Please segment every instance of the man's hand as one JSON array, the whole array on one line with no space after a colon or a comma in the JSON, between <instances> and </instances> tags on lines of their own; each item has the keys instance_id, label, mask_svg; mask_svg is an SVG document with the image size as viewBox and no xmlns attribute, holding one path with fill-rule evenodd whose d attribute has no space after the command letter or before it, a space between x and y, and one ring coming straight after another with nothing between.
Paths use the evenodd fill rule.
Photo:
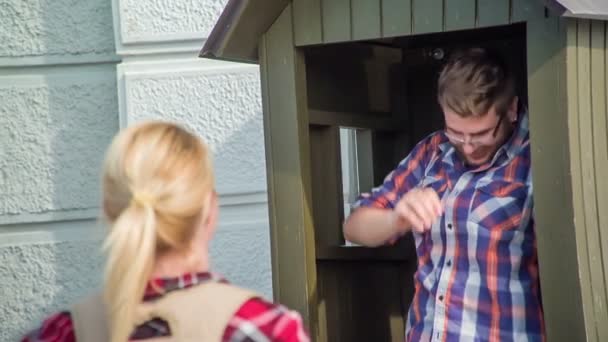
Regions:
<instances>
[{"instance_id":1,"label":"man's hand","mask_svg":"<svg viewBox=\"0 0 608 342\"><path fill-rule=\"evenodd\" d=\"M431 188L415 188L406 193L399 201L390 215L391 224L399 231L405 231L412 229L419 233L423 233L429 230L434 222L443 214L443 206L436 192Z\"/></svg>"}]
</instances>

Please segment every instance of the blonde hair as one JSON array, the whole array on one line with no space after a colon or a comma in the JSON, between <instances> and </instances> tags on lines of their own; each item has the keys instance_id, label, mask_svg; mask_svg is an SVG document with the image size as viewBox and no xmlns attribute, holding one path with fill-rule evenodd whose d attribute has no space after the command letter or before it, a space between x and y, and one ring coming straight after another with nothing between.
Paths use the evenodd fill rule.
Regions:
<instances>
[{"instance_id":1,"label":"blonde hair","mask_svg":"<svg viewBox=\"0 0 608 342\"><path fill-rule=\"evenodd\" d=\"M135 327L134 317L136 308L141 301L156 258L168 251L188 251L200 219L206 218L210 208L210 200L213 189L213 174L208 149L200 139L177 125L169 123L153 121L132 126L119 133L114 139L106 155L103 174L103 213L112 225L103 247L108 255L104 293L109 317L112 342L126 342Z\"/></svg>"},{"instance_id":2,"label":"blonde hair","mask_svg":"<svg viewBox=\"0 0 608 342\"><path fill-rule=\"evenodd\" d=\"M515 86L515 79L506 65L496 53L482 48L470 48L465 50L455 52L444 66L440 74L438 82L438 102L444 109L449 109L463 117L485 115L491 107L495 106L499 116L504 116L516 95Z\"/></svg>"}]
</instances>

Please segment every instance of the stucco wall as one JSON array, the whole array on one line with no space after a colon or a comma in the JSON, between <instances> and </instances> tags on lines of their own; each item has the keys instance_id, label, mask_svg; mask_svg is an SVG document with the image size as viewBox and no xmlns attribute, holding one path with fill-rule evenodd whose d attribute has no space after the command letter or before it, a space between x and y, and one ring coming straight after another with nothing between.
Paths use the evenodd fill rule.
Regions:
<instances>
[{"instance_id":1,"label":"stucco wall","mask_svg":"<svg viewBox=\"0 0 608 342\"><path fill-rule=\"evenodd\" d=\"M40 0L32 1L8 0L0 4L0 276L0 341L13 341L51 312L66 308L72 300L97 287L102 276L103 260L98 250L105 228L97 220L99 209L99 167L105 148L119 127L145 118L163 118L184 123L203 136L213 149L221 204L220 225L211 249L214 268L235 283L253 288L268 297L272 296L263 140L258 67L199 60L196 55L226 1L94 0Z\"/></svg>"},{"instance_id":2,"label":"stucco wall","mask_svg":"<svg viewBox=\"0 0 608 342\"><path fill-rule=\"evenodd\" d=\"M118 127L118 101L116 79L116 57L114 45L111 4L102 0L69 1L65 0L11 1L0 3L0 294L0 341L14 341L44 315L67 305L69 301L96 285L101 274L101 260L96 252L100 236L95 219L98 211L98 169L103 151Z\"/></svg>"},{"instance_id":3,"label":"stucco wall","mask_svg":"<svg viewBox=\"0 0 608 342\"><path fill-rule=\"evenodd\" d=\"M203 137L213 150L217 184L221 205L220 226L212 246L211 255L214 268L235 283L253 288L268 297L272 297L270 251L267 206L265 165L259 70L257 66L218 62L197 58L198 53L227 0L181 0L170 2L158 0L113 0L115 32L117 52L123 59L117 69L120 121L123 126L142 120L151 118L175 121L185 124Z\"/></svg>"}]
</instances>

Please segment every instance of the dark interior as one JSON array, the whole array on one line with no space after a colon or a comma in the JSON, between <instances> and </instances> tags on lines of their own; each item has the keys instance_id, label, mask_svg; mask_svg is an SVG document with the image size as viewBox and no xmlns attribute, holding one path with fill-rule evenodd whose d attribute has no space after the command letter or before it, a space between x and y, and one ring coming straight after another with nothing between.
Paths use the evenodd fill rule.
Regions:
<instances>
[{"instance_id":1,"label":"dark interior","mask_svg":"<svg viewBox=\"0 0 608 342\"><path fill-rule=\"evenodd\" d=\"M521 101L525 104L527 91L525 23L491 28L346 43L303 48L305 55L309 126L313 217L314 221L319 292L315 295L318 302L319 322L328 324L319 328L328 341L403 341L407 312L413 293L412 277L416 267L415 247L411 236L404 237L396 245L372 249L357 247L345 247L341 229L344 218L339 127L349 127L371 131L371 158L374 186L379 185L387 174L408 154L414 144L430 133L443 127L442 114L436 100L436 83L440 68L450 52L457 48L475 46L487 47L498 50L517 76Z\"/></svg>"}]
</instances>

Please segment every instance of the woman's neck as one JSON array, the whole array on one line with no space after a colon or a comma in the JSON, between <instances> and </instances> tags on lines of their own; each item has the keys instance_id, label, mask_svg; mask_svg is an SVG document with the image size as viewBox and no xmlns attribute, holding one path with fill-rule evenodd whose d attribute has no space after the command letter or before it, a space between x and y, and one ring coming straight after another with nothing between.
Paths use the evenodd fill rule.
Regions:
<instances>
[{"instance_id":1,"label":"woman's neck","mask_svg":"<svg viewBox=\"0 0 608 342\"><path fill-rule=\"evenodd\" d=\"M196 253L199 255L185 255L181 253L169 253L157 258L151 275L152 279L161 278L173 278L181 276L185 274L192 273L208 272L210 269L208 253Z\"/></svg>"}]
</instances>

